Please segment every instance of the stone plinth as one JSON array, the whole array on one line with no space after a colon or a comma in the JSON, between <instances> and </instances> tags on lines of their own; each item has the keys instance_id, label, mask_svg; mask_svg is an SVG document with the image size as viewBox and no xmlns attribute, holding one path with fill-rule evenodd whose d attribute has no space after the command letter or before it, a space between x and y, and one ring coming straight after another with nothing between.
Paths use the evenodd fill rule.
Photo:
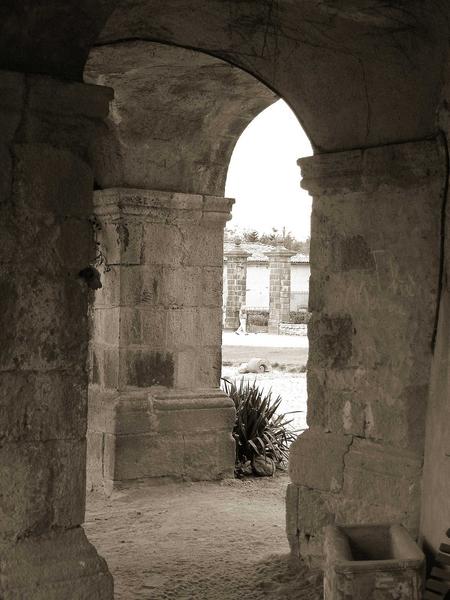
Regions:
<instances>
[{"instance_id":1,"label":"stone plinth","mask_svg":"<svg viewBox=\"0 0 450 600\"><path fill-rule=\"evenodd\" d=\"M234 405L219 389L221 366L222 278L223 228L230 215L232 200L209 196L120 188L95 192L96 216L98 220L100 247L109 265L103 275L103 288L97 292L94 310L89 409L89 445L88 476L90 488L103 484L107 491L125 481L163 477L188 477L194 479L214 479L232 475L234 466L234 443L231 436L234 417Z\"/></svg>"},{"instance_id":2,"label":"stone plinth","mask_svg":"<svg viewBox=\"0 0 450 600\"><path fill-rule=\"evenodd\" d=\"M322 527L335 521L361 523L400 522L416 537L418 531L424 442L424 431L439 273L440 244L439 240L441 195L445 172L438 144L431 140L313 157L300 160L304 186L314 197L312 217L310 303L308 385L308 423L310 427L291 447L290 463L291 489L288 496L288 534L293 551L313 560L322 559Z\"/></svg>"},{"instance_id":3,"label":"stone plinth","mask_svg":"<svg viewBox=\"0 0 450 600\"><path fill-rule=\"evenodd\" d=\"M88 349L88 306L93 294L79 274L96 256L91 225L93 176L87 159L89 145L96 123L107 115L112 90L35 75L0 72L0 307L1 333L0 372L0 597L4 600L55 600L63 598L95 598L109 600L113 598L113 583L106 565L88 541L82 528L85 507L86 419L88 380L86 361Z\"/></svg>"},{"instance_id":4,"label":"stone plinth","mask_svg":"<svg viewBox=\"0 0 450 600\"><path fill-rule=\"evenodd\" d=\"M240 246L240 242L236 242L233 249L225 253L226 261L227 293L225 319L225 329L237 329L239 326L239 311L242 304L245 305L246 299L247 265L247 260L251 253L246 251Z\"/></svg>"},{"instance_id":5,"label":"stone plinth","mask_svg":"<svg viewBox=\"0 0 450 600\"><path fill-rule=\"evenodd\" d=\"M423 581L425 568L425 556L402 526L398 525L379 525L363 526L330 526L326 528L324 548L325 560L324 585L324 600L390 600L394 598L401 600L422 600Z\"/></svg>"},{"instance_id":6,"label":"stone plinth","mask_svg":"<svg viewBox=\"0 0 450 600\"><path fill-rule=\"evenodd\" d=\"M290 259L295 253L290 251L280 246L264 254L269 258L270 281L269 282L269 311L268 330L269 334L279 334L279 325L283 322L289 323L290 311L291 271L291 266Z\"/></svg>"}]
</instances>

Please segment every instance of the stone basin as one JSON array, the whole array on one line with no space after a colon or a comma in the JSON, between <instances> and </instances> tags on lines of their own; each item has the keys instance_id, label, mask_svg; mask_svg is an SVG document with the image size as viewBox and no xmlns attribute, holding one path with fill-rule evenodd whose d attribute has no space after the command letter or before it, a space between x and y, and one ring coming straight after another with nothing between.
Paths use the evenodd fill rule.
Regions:
<instances>
[{"instance_id":1,"label":"stone basin","mask_svg":"<svg viewBox=\"0 0 450 600\"><path fill-rule=\"evenodd\" d=\"M424 554L403 526L396 524L328 526L325 531L324 551L325 555L324 590L324 600L421 600L422 596L425 562Z\"/></svg>"}]
</instances>

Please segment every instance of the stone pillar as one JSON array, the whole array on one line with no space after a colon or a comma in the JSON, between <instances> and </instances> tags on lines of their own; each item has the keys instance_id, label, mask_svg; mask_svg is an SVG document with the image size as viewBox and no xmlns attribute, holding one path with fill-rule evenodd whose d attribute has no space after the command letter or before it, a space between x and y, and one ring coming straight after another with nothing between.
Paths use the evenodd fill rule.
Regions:
<instances>
[{"instance_id":1,"label":"stone pillar","mask_svg":"<svg viewBox=\"0 0 450 600\"><path fill-rule=\"evenodd\" d=\"M1 323L0 368L0 597L4 600L55 600L75 598L113 599L113 583L105 563L87 540L82 528L85 506L86 420L88 379L86 365L88 346L88 305L92 292L78 273L90 264L95 254L91 222L93 179L87 159L87 150L97 120L106 117L112 93L110 89L41 76L10 72L0 72L0 316Z\"/></svg>"},{"instance_id":2,"label":"stone pillar","mask_svg":"<svg viewBox=\"0 0 450 600\"><path fill-rule=\"evenodd\" d=\"M94 193L100 248L109 266L104 274L104 287L97 292L94 310L88 436L88 484L90 488L104 486L106 492L126 481L162 478L216 479L233 475L235 449L231 434L234 422L234 407L231 400L219 389L221 367L223 228L230 215L232 200L218 197L147 190L115 188Z\"/></svg>"},{"instance_id":3,"label":"stone pillar","mask_svg":"<svg viewBox=\"0 0 450 600\"><path fill-rule=\"evenodd\" d=\"M445 180L444 158L435 142L423 141L312 157L300 160L304 187L314 196L311 243L310 307L312 318L309 327L310 350L308 368L308 429L290 448L290 484L287 497L288 535L293 551L318 560L322 550L322 528L328 524L401 522L415 537L419 524L421 479L424 450L424 430L439 275L441 203Z\"/></svg>"},{"instance_id":4,"label":"stone pillar","mask_svg":"<svg viewBox=\"0 0 450 600\"><path fill-rule=\"evenodd\" d=\"M269 259L270 282L269 285L269 313L268 330L269 334L278 334L280 322L289 322L290 308L291 274L291 266L290 259L295 253L290 251L280 246L265 254Z\"/></svg>"},{"instance_id":5,"label":"stone pillar","mask_svg":"<svg viewBox=\"0 0 450 600\"><path fill-rule=\"evenodd\" d=\"M225 328L236 330L239 326L239 312L241 305L246 303L247 260L251 253L244 250L240 245L240 241L236 239L235 244L233 249L225 253L227 266L226 270L227 282L227 291L225 321Z\"/></svg>"}]
</instances>

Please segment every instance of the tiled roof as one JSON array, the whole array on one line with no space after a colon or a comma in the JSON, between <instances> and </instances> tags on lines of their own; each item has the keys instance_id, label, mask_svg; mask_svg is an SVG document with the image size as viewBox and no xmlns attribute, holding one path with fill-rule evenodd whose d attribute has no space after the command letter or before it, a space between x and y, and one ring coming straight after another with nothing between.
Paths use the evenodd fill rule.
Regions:
<instances>
[{"instance_id":1,"label":"tiled roof","mask_svg":"<svg viewBox=\"0 0 450 600\"><path fill-rule=\"evenodd\" d=\"M248 262L268 262L268 257L263 253L273 250L277 246L264 244L256 242L255 243L249 242L242 242L239 246L241 249L249 253ZM309 256L301 253L298 253L291 257L290 262L294 264L309 264ZM233 251L236 247L234 242L224 242L224 248L225 256L228 251Z\"/></svg>"}]
</instances>

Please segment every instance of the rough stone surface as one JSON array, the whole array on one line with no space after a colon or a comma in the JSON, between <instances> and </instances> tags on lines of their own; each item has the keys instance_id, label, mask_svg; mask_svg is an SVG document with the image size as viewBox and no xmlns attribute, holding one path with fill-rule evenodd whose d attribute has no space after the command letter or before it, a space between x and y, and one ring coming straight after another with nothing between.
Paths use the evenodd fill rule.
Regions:
<instances>
[{"instance_id":1,"label":"rough stone surface","mask_svg":"<svg viewBox=\"0 0 450 600\"><path fill-rule=\"evenodd\" d=\"M210 55L167 44L132 40L118 44L101 46L92 51L86 68L85 77L94 83L101 82L114 88L115 98L109 118L97 139L94 154L96 180L103 189L117 186L190 192L214 195L224 195L226 175L232 151L239 136L253 117L276 100L276 95L249 73Z\"/></svg>"},{"instance_id":2,"label":"rough stone surface","mask_svg":"<svg viewBox=\"0 0 450 600\"><path fill-rule=\"evenodd\" d=\"M88 344L88 313L89 289L77 274L95 257L90 218L92 202L92 172L85 161L90 138L95 128L95 119L106 116L110 90L43 77L1 72L2 100L0 111L0 129L3 144L8 148L9 158L0 166L9 169L10 185L2 188L5 193L0 202L0 326L2 330L0 357L0 561L1 565L0 598L7 600L55 599L64 597L112 599L112 578L104 562L88 542L79 526L84 520L85 495L87 376L85 362Z\"/></svg>"},{"instance_id":3,"label":"rough stone surface","mask_svg":"<svg viewBox=\"0 0 450 600\"><path fill-rule=\"evenodd\" d=\"M224 328L236 330L240 326L239 315L240 307L246 303L247 271L247 259L250 254L240 247L240 243L236 243L234 248L225 254L227 262L226 274L227 280L227 293L225 311L225 319Z\"/></svg>"},{"instance_id":4,"label":"rough stone surface","mask_svg":"<svg viewBox=\"0 0 450 600\"><path fill-rule=\"evenodd\" d=\"M268 330L269 334L278 334L280 323L289 321L291 294L291 266L290 259L294 253L287 250L283 247L279 247L265 255L269 257L269 268L270 272L269 287L269 309Z\"/></svg>"},{"instance_id":5,"label":"rough stone surface","mask_svg":"<svg viewBox=\"0 0 450 600\"><path fill-rule=\"evenodd\" d=\"M326 560L324 579L324 600L407 600L422 600L425 557L404 528L398 525L380 525L364 526L332 527L327 527L324 547Z\"/></svg>"},{"instance_id":6,"label":"rough stone surface","mask_svg":"<svg viewBox=\"0 0 450 600\"><path fill-rule=\"evenodd\" d=\"M415 537L418 533L420 516L420 486L424 451L424 430L439 272L439 214L443 181L442 156L437 142L424 142L302 159L303 186L314 194L312 225L310 309L312 316L308 329L310 344L308 371L308 422L311 428L292 445L289 473L294 484L320 494L320 502L312 496L299 504L298 535L301 552L315 558L320 549L322 521L318 518L315 529L308 526L311 507L323 504L338 522L370 523L388 521L403 523ZM408 244L412 236L415 246Z\"/></svg>"},{"instance_id":7,"label":"rough stone surface","mask_svg":"<svg viewBox=\"0 0 450 600\"><path fill-rule=\"evenodd\" d=\"M93 181L85 162L96 153L87 147L98 118L106 117L108 94L79 84L90 53L89 68L101 56L94 76L99 83L115 78L119 93L110 122L96 136L96 149L105 148L105 140L124 140L96 154L97 187L117 174L145 178L129 159L135 147L143 150L135 164L146 164L153 180L142 187L202 194L222 184L230 149L248 122L274 98L265 85L287 101L309 134L317 158L302 165L306 184L314 196L310 309L326 342L322 349L333 353L329 360L314 349L309 372L310 423L327 432L366 440L407 464L412 454L422 461L425 413L428 405L422 525L425 542L436 548L442 527L448 520L448 473L447 350L448 326L444 228L439 228L447 191L445 167L447 150L442 147L437 161L433 138L445 141L449 120L448 47L450 6L440 0L400 2L284 0L280 2L243 2L239 0L87 1L4 2L0 22L0 141L0 227L2 344L0 362L2 388L0 444L45 443L46 439L82 440L84 402L69 393L72 378L80 399L85 394L86 322L87 291L73 276L91 255L90 230L85 221ZM92 357L92 381L106 390L117 390L123 376L115 371L119 353L113 342L120 300L134 298L156 324L154 352L165 351L164 327L156 310L162 297L174 304L186 297L186 308L195 308L199 293L204 294L206 309L220 304L220 262L205 242L210 261L194 250L188 276L201 278L200 293L188 284L176 290L176 259L165 244L164 260L148 279L123 275L124 296L120 296L121 267L109 271L111 284L102 292L111 322L102 316L102 351ZM191 388L195 381L189 366L195 351L185 346L179 353L173 380ZM119 228L120 251L139 272L139 226L135 227L131 246L126 230ZM145 98L148 120L128 114L126 104L138 107L141 88L154 96L156 107ZM428 375L438 293L441 297L430 397ZM149 340L150 330L131 315L134 339ZM217 375L217 351L200 379L209 384ZM418 511L415 499L404 511L405 494L398 497L395 509L409 517ZM346 497L337 492L335 513L346 506ZM68 397L67 423L63 423L61 399ZM335 331L344 331L345 347L340 350ZM299 544L318 543L300 532ZM152 123L148 147L141 133ZM319 492L325 503L333 492ZM167 285L161 289L153 283L165 279ZM320 336L311 344L320 350ZM370 444L361 453L373 452Z\"/></svg>"},{"instance_id":8,"label":"rough stone surface","mask_svg":"<svg viewBox=\"0 0 450 600\"><path fill-rule=\"evenodd\" d=\"M120 188L96 192L95 197L99 250L105 256L106 266L102 273L103 287L96 295L92 316L91 371L89 419L88 489L104 487L109 493L113 486L147 478L174 478L215 479L233 475L234 443L231 437L234 415L233 403L218 390L221 364L221 257L224 225L229 216L232 200L208 196Z\"/></svg>"}]
</instances>

